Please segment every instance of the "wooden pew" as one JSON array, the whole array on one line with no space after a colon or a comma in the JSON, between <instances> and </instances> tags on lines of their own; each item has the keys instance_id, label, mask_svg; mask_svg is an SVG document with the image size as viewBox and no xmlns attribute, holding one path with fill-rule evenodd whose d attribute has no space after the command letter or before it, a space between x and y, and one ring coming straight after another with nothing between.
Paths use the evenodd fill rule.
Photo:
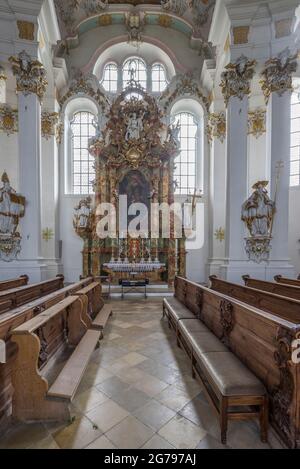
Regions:
<instances>
[{"instance_id":1,"label":"wooden pew","mask_svg":"<svg viewBox=\"0 0 300 469\"><path fill-rule=\"evenodd\" d=\"M300 326L237 300L182 278L177 278L175 283L176 295L188 309L192 309L202 322L256 375L267 388L270 402L270 421L279 434L288 445L293 448L300 448L300 364L293 360L296 341L300 339Z\"/></svg>"},{"instance_id":2,"label":"wooden pew","mask_svg":"<svg viewBox=\"0 0 300 469\"><path fill-rule=\"evenodd\" d=\"M282 284L295 286L296 287L300 287L300 280L298 279L293 279L285 278L280 275L278 275L274 277L275 282Z\"/></svg>"},{"instance_id":3,"label":"wooden pew","mask_svg":"<svg viewBox=\"0 0 300 469\"><path fill-rule=\"evenodd\" d=\"M0 281L0 292L1 292L28 285L29 278L27 275L23 275L18 278L19 279L14 279L2 281Z\"/></svg>"},{"instance_id":4,"label":"wooden pew","mask_svg":"<svg viewBox=\"0 0 300 469\"><path fill-rule=\"evenodd\" d=\"M6 342L6 350L7 360L5 364L0 364L0 431L9 425L12 412L12 398L13 394L12 379L12 366L15 359L17 350L16 346L11 340L11 331L61 301L69 296L76 294L76 292L93 282L93 278L90 277L52 293L20 307L0 315L0 339ZM89 322L89 317L85 316L85 321ZM85 312L83 310L83 317Z\"/></svg>"},{"instance_id":5,"label":"wooden pew","mask_svg":"<svg viewBox=\"0 0 300 469\"><path fill-rule=\"evenodd\" d=\"M9 290L4 292L0 292L0 315L17 307L25 304L29 302L51 293L60 289L64 287L64 277L61 275L59 275L54 279L31 285Z\"/></svg>"},{"instance_id":6,"label":"wooden pew","mask_svg":"<svg viewBox=\"0 0 300 469\"><path fill-rule=\"evenodd\" d=\"M265 291L235 284L219 279L215 276L211 276L210 279L211 285L210 289L244 302L257 308L269 313L274 314L295 324L300 324L300 300L297 300Z\"/></svg>"},{"instance_id":7,"label":"wooden pew","mask_svg":"<svg viewBox=\"0 0 300 469\"><path fill-rule=\"evenodd\" d=\"M12 341L18 345L18 353L12 369L12 378L14 390L13 401L13 417L18 420L27 422L34 421L65 421L70 420L70 413L69 406L74 396L94 350L99 345L100 332L88 329L82 318L83 304L81 298L77 296L68 297L12 331ZM59 357L63 357L66 351L71 354L53 382L48 382L53 367Z\"/></svg>"},{"instance_id":8,"label":"wooden pew","mask_svg":"<svg viewBox=\"0 0 300 469\"><path fill-rule=\"evenodd\" d=\"M86 312L90 319L88 323L89 328L102 331L101 337L103 337L103 331L107 322L109 318L112 314L112 309L110 305L105 305L102 296L102 287L100 282L96 281L91 283L83 289L77 291L76 295L80 295L84 303L84 308Z\"/></svg>"},{"instance_id":9,"label":"wooden pew","mask_svg":"<svg viewBox=\"0 0 300 469\"><path fill-rule=\"evenodd\" d=\"M245 283L245 286L256 289L276 294L277 295L284 296L290 298L297 299L295 300L300 300L300 287L287 284L284 284L253 279L247 275L242 277Z\"/></svg>"}]
</instances>

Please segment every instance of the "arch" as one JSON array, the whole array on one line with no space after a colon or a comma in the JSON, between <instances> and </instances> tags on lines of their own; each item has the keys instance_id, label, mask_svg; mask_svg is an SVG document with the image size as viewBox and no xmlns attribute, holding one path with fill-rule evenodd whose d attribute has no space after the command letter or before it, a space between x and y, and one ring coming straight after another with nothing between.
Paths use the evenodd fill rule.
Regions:
<instances>
[{"instance_id":1,"label":"arch","mask_svg":"<svg viewBox=\"0 0 300 469\"><path fill-rule=\"evenodd\" d=\"M119 36L119 37L109 40L96 50L91 60L84 69L85 74L92 70L93 74L99 79L103 74L103 69L106 63L111 62L116 62L120 67L124 62L125 60L132 56L137 56L137 49L132 45L128 44L128 38L125 36ZM171 50L158 40L156 38L144 37L142 43L139 48L138 56L143 57L147 63L161 62L165 65L168 82L176 75L176 69L183 71L182 67Z\"/></svg>"}]
</instances>

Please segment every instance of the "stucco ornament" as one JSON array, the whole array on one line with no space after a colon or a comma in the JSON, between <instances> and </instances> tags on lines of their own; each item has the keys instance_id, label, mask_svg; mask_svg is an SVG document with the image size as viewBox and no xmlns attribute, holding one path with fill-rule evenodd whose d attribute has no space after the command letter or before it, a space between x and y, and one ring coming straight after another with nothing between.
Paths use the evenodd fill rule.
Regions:
<instances>
[{"instance_id":1,"label":"stucco ornament","mask_svg":"<svg viewBox=\"0 0 300 469\"><path fill-rule=\"evenodd\" d=\"M208 118L207 133L208 140L211 144L213 140L213 138L215 138L219 139L222 143L225 141L226 135L226 116L225 112L221 112L219 113L211 113Z\"/></svg>"},{"instance_id":2,"label":"stucco ornament","mask_svg":"<svg viewBox=\"0 0 300 469\"><path fill-rule=\"evenodd\" d=\"M268 103L271 93L276 92L280 97L287 91L293 91L292 74L297 71L297 54L291 55L290 49L287 48L279 54L278 57L272 58L266 62L264 72L263 70L262 75L263 79L260 81L265 98L267 104Z\"/></svg>"},{"instance_id":3,"label":"stucco ornament","mask_svg":"<svg viewBox=\"0 0 300 469\"><path fill-rule=\"evenodd\" d=\"M226 105L227 105L231 97L238 97L241 101L245 95L249 95L251 82L255 72L256 60L250 60L243 55L234 63L229 63L225 68L226 71L221 74L222 80L220 84Z\"/></svg>"},{"instance_id":4,"label":"stucco ornament","mask_svg":"<svg viewBox=\"0 0 300 469\"><path fill-rule=\"evenodd\" d=\"M47 85L46 72L42 64L37 60L31 58L24 50L16 57L10 57L9 61L11 62L12 68L13 73L16 78L17 82L17 91L26 94L24 95L35 94L41 99L42 99L45 93Z\"/></svg>"},{"instance_id":5,"label":"stucco ornament","mask_svg":"<svg viewBox=\"0 0 300 469\"><path fill-rule=\"evenodd\" d=\"M92 200L90 196L88 198L81 200L78 205L74 208L74 212L73 225L76 232L82 239L88 236L92 229L93 223L93 217Z\"/></svg>"},{"instance_id":6,"label":"stucco ornament","mask_svg":"<svg viewBox=\"0 0 300 469\"><path fill-rule=\"evenodd\" d=\"M6 262L10 262L16 259L21 250L21 237L19 232L17 231L20 218L24 217L25 213L25 198L21 195L16 193L16 192L11 186L8 176L5 172L1 177L2 185L0 189L0 259Z\"/></svg>"},{"instance_id":7,"label":"stucco ornament","mask_svg":"<svg viewBox=\"0 0 300 469\"><path fill-rule=\"evenodd\" d=\"M267 189L268 181L258 181L253 187L254 192L242 206L242 219L250 233L250 237L246 239L246 251L250 260L252 260L258 263L268 260L271 248L270 244L272 237L272 232L274 217L276 211L275 202L270 199Z\"/></svg>"},{"instance_id":8,"label":"stucco ornament","mask_svg":"<svg viewBox=\"0 0 300 469\"><path fill-rule=\"evenodd\" d=\"M18 110L14 109L10 106L5 104L0 104L0 131L2 131L8 135L11 135L17 132L18 132Z\"/></svg>"}]
</instances>

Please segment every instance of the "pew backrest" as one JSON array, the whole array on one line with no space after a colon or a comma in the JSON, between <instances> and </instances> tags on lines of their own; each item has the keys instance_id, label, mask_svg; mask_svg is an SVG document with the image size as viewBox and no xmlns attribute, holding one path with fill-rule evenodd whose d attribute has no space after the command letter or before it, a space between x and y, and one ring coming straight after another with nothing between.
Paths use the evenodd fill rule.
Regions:
<instances>
[{"instance_id":1,"label":"pew backrest","mask_svg":"<svg viewBox=\"0 0 300 469\"><path fill-rule=\"evenodd\" d=\"M300 287L291 285L272 282L254 279L247 275L242 277L244 281L246 287L248 287L260 290L289 298L297 300L300 300Z\"/></svg>"},{"instance_id":2,"label":"pew backrest","mask_svg":"<svg viewBox=\"0 0 300 469\"><path fill-rule=\"evenodd\" d=\"M18 278L9 280L1 281L0 282L0 292L17 288L28 285L29 278L27 275L23 275Z\"/></svg>"},{"instance_id":3,"label":"pew backrest","mask_svg":"<svg viewBox=\"0 0 300 469\"><path fill-rule=\"evenodd\" d=\"M253 306L267 312L274 314L295 324L300 324L300 300L297 300L258 289L232 283L219 279L215 276L211 276L210 279L212 290L219 292Z\"/></svg>"},{"instance_id":4,"label":"pew backrest","mask_svg":"<svg viewBox=\"0 0 300 469\"><path fill-rule=\"evenodd\" d=\"M277 284L281 284L290 285L296 287L300 287L300 280L298 279L292 279L283 277L280 275L278 275L274 277L275 282L279 283Z\"/></svg>"}]
</instances>

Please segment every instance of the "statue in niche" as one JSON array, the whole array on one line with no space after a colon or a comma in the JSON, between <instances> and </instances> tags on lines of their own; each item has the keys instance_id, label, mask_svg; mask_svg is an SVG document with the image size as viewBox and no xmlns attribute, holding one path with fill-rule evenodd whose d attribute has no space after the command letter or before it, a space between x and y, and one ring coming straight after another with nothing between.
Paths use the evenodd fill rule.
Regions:
<instances>
[{"instance_id":1,"label":"statue in niche","mask_svg":"<svg viewBox=\"0 0 300 469\"><path fill-rule=\"evenodd\" d=\"M0 190L0 233L7 235L15 235L19 222L19 218L24 216L25 212L25 198L22 196L16 193L16 191L11 187L9 179L6 173L4 173L1 180L3 184L2 188Z\"/></svg>"},{"instance_id":2,"label":"statue in niche","mask_svg":"<svg viewBox=\"0 0 300 469\"><path fill-rule=\"evenodd\" d=\"M139 140L144 129L143 121L144 115L145 114L139 115L135 112L130 115L128 119L126 135L125 134L125 139L127 142L133 140Z\"/></svg>"},{"instance_id":3,"label":"statue in niche","mask_svg":"<svg viewBox=\"0 0 300 469\"><path fill-rule=\"evenodd\" d=\"M76 231L79 235L89 231L91 229L91 225L92 207L91 208L92 201L91 196L87 198L80 201L78 206L74 209L75 212L74 217L73 224Z\"/></svg>"},{"instance_id":4,"label":"statue in niche","mask_svg":"<svg viewBox=\"0 0 300 469\"><path fill-rule=\"evenodd\" d=\"M0 259L6 262L10 262L16 259L21 250L21 236L17 230L20 218L24 217L25 213L25 198L21 195L16 193L16 191L11 187L8 175L4 173L1 179L3 185L0 189Z\"/></svg>"},{"instance_id":5,"label":"statue in niche","mask_svg":"<svg viewBox=\"0 0 300 469\"><path fill-rule=\"evenodd\" d=\"M269 197L267 189L268 181L259 181L253 186L254 192L247 201L243 204L242 211L242 219L245 223L250 233L251 237L270 237L272 228L273 220L275 212L275 203Z\"/></svg>"}]
</instances>

